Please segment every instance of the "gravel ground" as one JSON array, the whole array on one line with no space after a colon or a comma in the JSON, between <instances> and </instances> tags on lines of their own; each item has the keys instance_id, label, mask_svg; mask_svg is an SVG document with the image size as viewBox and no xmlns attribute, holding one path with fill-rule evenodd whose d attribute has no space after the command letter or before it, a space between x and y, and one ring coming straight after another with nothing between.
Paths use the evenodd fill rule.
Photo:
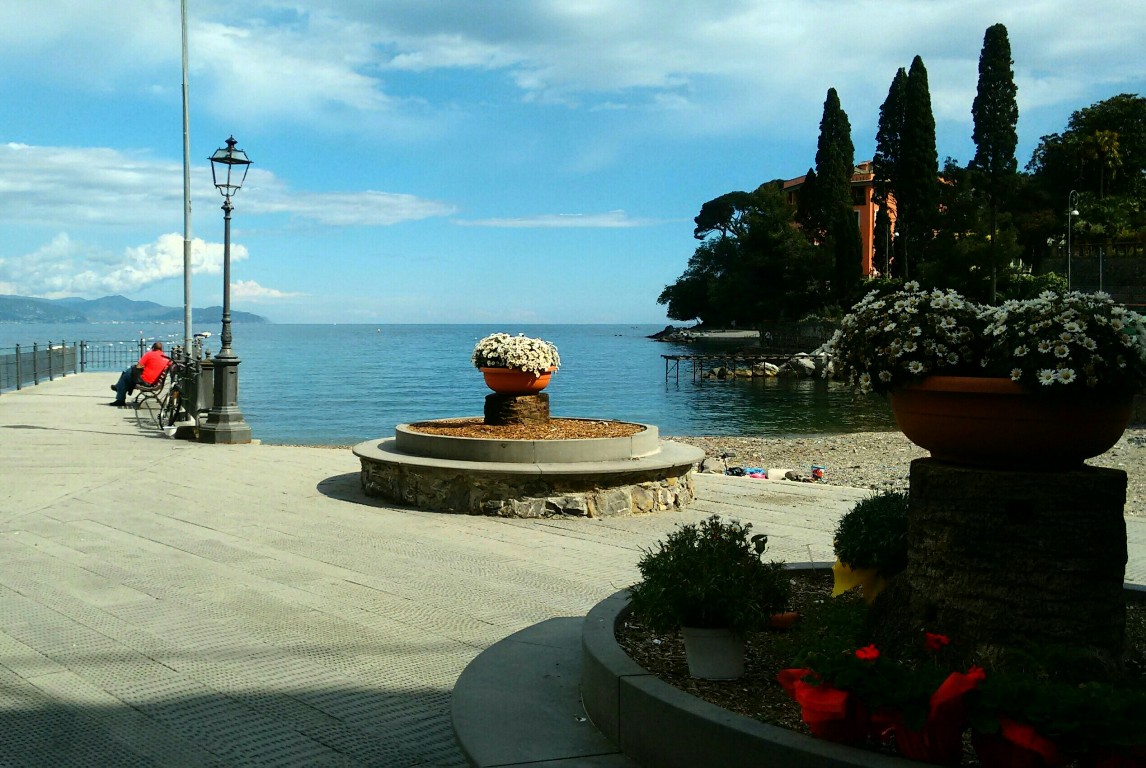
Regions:
<instances>
[{"instance_id":1,"label":"gravel ground","mask_svg":"<svg viewBox=\"0 0 1146 768\"><path fill-rule=\"evenodd\" d=\"M702 448L710 458L730 454L729 466L791 469L804 477L810 476L812 465L824 467L824 482L835 485L882 490L907 490L909 465L913 459L928 456L927 452L910 443L900 431L779 438L726 437L674 437L670 439ZM1087 462L1092 465L1122 469L1128 474L1126 515L1146 516L1146 427L1128 429L1119 441L1110 451Z\"/></svg>"}]
</instances>

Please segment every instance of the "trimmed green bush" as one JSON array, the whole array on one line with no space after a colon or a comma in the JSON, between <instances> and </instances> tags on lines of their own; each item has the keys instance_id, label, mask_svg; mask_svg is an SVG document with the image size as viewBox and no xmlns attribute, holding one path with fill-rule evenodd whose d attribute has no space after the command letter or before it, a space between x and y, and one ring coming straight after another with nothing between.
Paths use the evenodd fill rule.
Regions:
<instances>
[{"instance_id":1,"label":"trimmed green bush","mask_svg":"<svg viewBox=\"0 0 1146 768\"><path fill-rule=\"evenodd\" d=\"M785 606L791 586L780 562L764 563L761 558L767 544L767 535L750 535L751 524L742 524L735 520L723 522L718 514L696 524L681 525L653 550L644 550L638 565L643 580L631 588L631 606L633 615L654 631L668 632L683 626L702 628L726 627L738 632L760 629L767 626L771 615Z\"/></svg>"},{"instance_id":2,"label":"trimmed green bush","mask_svg":"<svg viewBox=\"0 0 1146 768\"><path fill-rule=\"evenodd\" d=\"M907 563L907 527L908 493L888 491L874 494L862 500L840 519L834 538L835 553L839 561L853 569L874 569L887 579L905 570Z\"/></svg>"}]
</instances>

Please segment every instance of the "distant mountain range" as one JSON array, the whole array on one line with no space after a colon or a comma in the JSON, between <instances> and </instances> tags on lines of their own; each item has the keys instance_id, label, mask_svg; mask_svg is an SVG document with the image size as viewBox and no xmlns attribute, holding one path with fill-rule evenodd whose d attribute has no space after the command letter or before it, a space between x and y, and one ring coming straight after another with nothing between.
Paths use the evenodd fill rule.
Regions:
<instances>
[{"instance_id":1,"label":"distant mountain range","mask_svg":"<svg viewBox=\"0 0 1146 768\"><path fill-rule=\"evenodd\" d=\"M8 295L0 295L0 322L17 323L90 323L113 322L183 322L184 312L182 307L167 307L151 301L134 301L118 295L91 300L78 298L46 299ZM192 323L214 323L222 320L222 307L192 308ZM236 323L267 323L267 319L259 315L231 310L231 320Z\"/></svg>"}]
</instances>

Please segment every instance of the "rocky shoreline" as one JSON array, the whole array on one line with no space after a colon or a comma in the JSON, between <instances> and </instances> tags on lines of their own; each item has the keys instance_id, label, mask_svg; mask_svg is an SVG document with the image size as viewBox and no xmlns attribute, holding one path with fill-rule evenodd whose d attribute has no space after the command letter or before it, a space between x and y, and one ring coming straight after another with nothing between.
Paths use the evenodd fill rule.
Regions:
<instances>
[{"instance_id":1,"label":"rocky shoreline","mask_svg":"<svg viewBox=\"0 0 1146 768\"><path fill-rule=\"evenodd\" d=\"M721 436L675 437L669 439L701 448L709 458L728 456L726 463L731 467L792 470L797 477L811 479L813 466L824 468L821 483L877 490L907 490L910 461L929 454L912 444L898 431L841 434L824 434L781 438ZM1089 461L1091 465L1122 469L1128 474L1126 515L1146 517L1146 424L1128 430L1110 451Z\"/></svg>"}]
</instances>

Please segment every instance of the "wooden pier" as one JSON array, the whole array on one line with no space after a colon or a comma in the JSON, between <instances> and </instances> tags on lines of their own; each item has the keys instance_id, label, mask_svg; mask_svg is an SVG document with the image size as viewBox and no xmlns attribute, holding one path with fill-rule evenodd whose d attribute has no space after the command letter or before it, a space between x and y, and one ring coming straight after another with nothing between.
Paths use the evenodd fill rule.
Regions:
<instances>
[{"instance_id":1,"label":"wooden pier","mask_svg":"<svg viewBox=\"0 0 1146 768\"><path fill-rule=\"evenodd\" d=\"M772 353L748 354L743 353L709 354L661 355L665 362L666 383L675 375L675 381L679 383L679 371L681 362L691 363L692 379L695 383L702 375L706 367L726 366L733 369L746 367L750 368L763 363L770 363L780 366L792 357L791 353L786 354L774 352Z\"/></svg>"}]
</instances>

